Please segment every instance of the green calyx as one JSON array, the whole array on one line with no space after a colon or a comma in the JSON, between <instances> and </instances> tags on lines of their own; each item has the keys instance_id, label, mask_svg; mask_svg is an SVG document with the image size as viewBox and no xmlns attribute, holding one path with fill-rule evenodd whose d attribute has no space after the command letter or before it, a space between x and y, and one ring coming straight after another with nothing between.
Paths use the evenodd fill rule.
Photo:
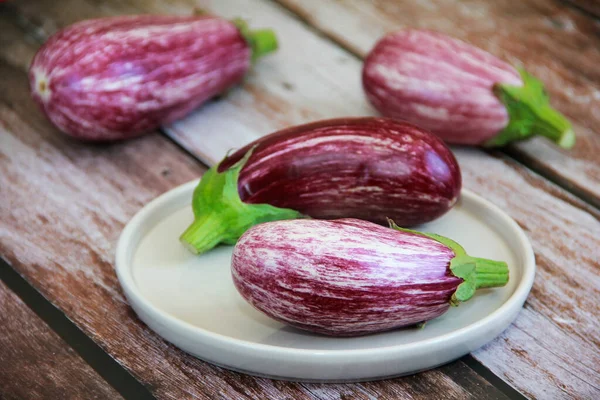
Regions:
<instances>
[{"instance_id":1,"label":"green calyx","mask_svg":"<svg viewBox=\"0 0 600 400\"><path fill-rule=\"evenodd\" d=\"M238 180L240 172L252 154L253 148L246 153L242 159L226 171L218 172L219 164L209 169L204 175L193 193L192 208L194 212L195 220L180 237L180 241L194 254L201 254L221 243L226 244L235 244L241 235L252 226L270 221L299 218L304 216L295 210L275 207L268 204L246 204L241 200L238 190Z\"/></svg>"},{"instance_id":2,"label":"green calyx","mask_svg":"<svg viewBox=\"0 0 600 400\"><path fill-rule=\"evenodd\" d=\"M463 281L452 296L450 300L451 305L456 306L461 302L469 300L474 294L477 289L491 287L501 287L506 285L509 279L509 272L507 264L501 261L497 261L469 256L461 245L449 238L439 235L431 233L426 233L399 227L390 218L388 221L390 228L402 231L416 234L431 238L445 245L454 251L455 257L451 260L449 269L453 275L462 279Z\"/></svg>"},{"instance_id":3,"label":"green calyx","mask_svg":"<svg viewBox=\"0 0 600 400\"><path fill-rule=\"evenodd\" d=\"M504 84L496 84L493 89L495 94L505 106L509 115L509 124L493 138L483 144L487 147L495 147L505 145L510 142L523 140L536 135L545 136L562 148L569 149L575 145L575 135L569 121L560 113L550 106L548 96L541 81L532 76L523 69L519 69L523 82L523 86L515 86Z\"/></svg>"},{"instance_id":4,"label":"green calyx","mask_svg":"<svg viewBox=\"0 0 600 400\"><path fill-rule=\"evenodd\" d=\"M259 58L278 49L278 44L276 36L273 30L269 29L253 30L250 29L246 21L240 18L237 18L232 21L236 26L252 50L252 62L255 62Z\"/></svg>"}]
</instances>

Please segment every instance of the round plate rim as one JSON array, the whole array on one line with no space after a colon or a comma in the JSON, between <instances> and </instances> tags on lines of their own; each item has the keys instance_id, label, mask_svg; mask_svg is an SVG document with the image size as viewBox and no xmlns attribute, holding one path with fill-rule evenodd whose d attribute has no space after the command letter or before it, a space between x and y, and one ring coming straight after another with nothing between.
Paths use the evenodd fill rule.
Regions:
<instances>
[{"instance_id":1,"label":"round plate rim","mask_svg":"<svg viewBox=\"0 0 600 400\"><path fill-rule=\"evenodd\" d=\"M118 240L115 259L115 267L118 279L128 299L142 304L157 317L200 338L215 340L221 344L234 345L250 351L277 353L303 358L307 356L328 358L351 357L355 363L362 356L370 357L385 354L389 356L390 352L417 351L425 347L438 345L444 342L449 343L471 332L476 332L515 308L521 308L531 289L535 275L535 256L529 240L519 225L496 205L467 189L461 189L461 197L479 204L493 213L515 232L521 249L513 249L524 255L521 280L510 297L497 309L485 317L471 324L459 329L439 336L410 343L381 347L344 350L319 350L294 348L258 343L228 336L210 331L179 319L160 309L144 298L128 270L130 266L127 257L132 238L143 221L153 214L158 213L171 202L194 188L200 180L197 179L176 187L152 200L136 213L126 225Z\"/></svg>"}]
</instances>

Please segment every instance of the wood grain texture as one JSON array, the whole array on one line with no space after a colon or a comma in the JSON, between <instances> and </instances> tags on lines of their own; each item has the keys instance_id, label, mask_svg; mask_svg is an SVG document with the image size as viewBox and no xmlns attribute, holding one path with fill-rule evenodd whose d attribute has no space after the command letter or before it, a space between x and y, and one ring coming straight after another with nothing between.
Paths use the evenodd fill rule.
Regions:
<instances>
[{"instance_id":1,"label":"wood grain texture","mask_svg":"<svg viewBox=\"0 0 600 400\"><path fill-rule=\"evenodd\" d=\"M3 35L0 39L0 91L11 95L0 99L0 186L3 200L0 204L0 254L91 337L158 397L168 399L200 398L205 399L373 399L408 399L438 397L450 399L484 398L502 399L507 397L461 361L415 376L373 383L326 385L292 383L252 377L218 368L189 356L162 340L137 319L122 294L112 264L117 239L125 223L140 207L158 194L201 175L203 168L159 134L153 134L124 143L108 145L89 145L69 139L50 126L28 96L25 69L41 37L47 35L43 29L31 31L32 24L11 9L0 16ZM49 9L40 8L35 14L50 18L67 15L75 18L74 9L87 6L86 2L74 2Z\"/></svg>"},{"instance_id":2,"label":"wood grain texture","mask_svg":"<svg viewBox=\"0 0 600 400\"><path fill-rule=\"evenodd\" d=\"M88 365L55 333L38 317L34 314L20 298L0 281L0 398L7 400L14 399L121 399L122 397Z\"/></svg>"},{"instance_id":3,"label":"wood grain texture","mask_svg":"<svg viewBox=\"0 0 600 400\"><path fill-rule=\"evenodd\" d=\"M306 392L298 385L285 385L279 388L272 381L247 377L220 369L187 356L152 333L134 315L121 292L112 264L116 242L124 223L145 203L166 190L200 175L203 170L160 135L151 135L124 145L90 146L68 140L48 125L24 94L12 98L10 108L6 103L0 104L0 184L3 200L0 209L0 254L70 317L74 322L151 389L157 397L174 399L193 398L256 398L301 397ZM17 94L25 81L25 73L8 69L5 64L0 66L0 73L11 78L11 86L2 78L0 89Z\"/></svg>"},{"instance_id":4,"label":"wood grain texture","mask_svg":"<svg viewBox=\"0 0 600 400\"><path fill-rule=\"evenodd\" d=\"M492 200L511 213L532 237L538 258L539 272L533 294L516 324L499 339L477 353L476 357L517 387L533 396L563 397L567 391L574 397L585 398L597 395L598 381L598 327L593 315L598 313L598 266L594 256L599 222L584 210L585 206L564 192L503 157L491 158L476 150L458 151L467 186ZM361 95L357 72L361 66L345 52L313 35L300 23L269 3L250 2L240 5L237 10L225 3L213 4L222 14L251 15L257 23L274 26L280 34L282 43L289 43L275 56L265 60L257 66L242 89L235 90L221 102L215 102L174 127L173 136L207 160L215 161L225 148L236 147L276 128L318 117L369 112ZM340 393L360 398L361 394L392 398L407 398L415 391L421 395L432 394L431 385L402 379L383 385L375 383L359 385L304 385L296 395L336 398ZM62 12L46 9L33 17L53 18ZM320 54L318 61L304 60L297 54ZM107 340L121 358L124 350L102 335L102 341ZM83 315L77 321L85 320L88 313L76 307L72 315ZM128 354L128 367L140 370ZM435 382L439 375L430 378L428 374L417 375ZM448 388L456 387L454 381L443 380ZM550 335L541 340L536 337L546 331ZM112 228L113 241L118 233L118 228ZM457 397L465 397L469 394L462 390ZM38 279L46 288L51 283ZM69 3L60 7L78 7ZM102 181L102 177L97 174L93 178ZM127 188L134 191L141 186ZM41 26L52 25L42 21ZM20 266L28 271L32 267ZM63 20L62 25L73 21ZM152 373L143 370L145 376Z\"/></svg>"},{"instance_id":5,"label":"wood grain texture","mask_svg":"<svg viewBox=\"0 0 600 400\"><path fill-rule=\"evenodd\" d=\"M566 151L541 138L509 146L510 154L595 205L600 207L600 165L596 156L600 151L600 133L597 128L600 121L600 74L597 66L600 61L600 25L590 17L561 2L549 0L530 0L517 2L504 0L490 2L483 0L445 0L441 1L417 0L399 2L391 0L277 0L309 23L358 56L363 58L385 33L409 26L436 30L461 39L486 50L515 65L522 66L546 83L552 104L572 119L578 142L573 150Z\"/></svg>"},{"instance_id":6,"label":"wood grain texture","mask_svg":"<svg viewBox=\"0 0 600 400\"><path fill-rule=\"evenodd\" d=\"M456 148L467 186L507 210L524 228L531 237L538 260L538 276L531 296L517 322L498 339L476 353L475 357L520 390L532 397L548 398L557 397L592 398L598 396L600 355L600 330L594 316L599 313L597 238L600 234L600 225L591 213L595 212L568 194L503 156L491 157L477 150ZM250 16L254 26L271 26L278 32L282 46L276 55L263 59L254 69L242 88L233 91L220 101L211 104L169 128L173 138L208 162L215 162L227 149L240 146L263 134L288 125L324 117L367 114L371 112L364 100L360 86L360 63L349 54L315 35L292 16L270 3L255 1L243 2L217 1L199 3L203 7L229 17L236 15ZM40 26L62 25L72 22L47 5L42 12L25 14L32 19L43 17L55 22L41 22ZM400 392L408 397L405 379L377 387L382 395L392 397ZM371 385L336 387L332 393L358 393ZM178 12L190 12L192 5L178 2L180 7L170 5L169 9ZM302 386L301 390L321 393L313 386ZM115 2L104 2L104 7L119 9ZM152 12L160 11L160 3L153 3Z\"/></svg>"},{"instance_id":7,"label":"wood grain texture","mask_svg":"<svg viewBox=\"0 0 600 400\"><path fill-rule=\"evenodd\" d=\"M455 148L463 173L465 186L500 206L519 222L531 238L538 261L538 278L525 309L513 327L492 343L474 354L476 358L518 389L532 397L549 398L569 395L575 398L591 398L599 396L600 325L593 315L599 314L600 282L597 247L600 230L597 211L584 205L563 190L534 174L508 158L497 153L493 157L476 149ZM241 12L260 25L273 27L279 34L282 45L280 51L256 67L244 86L221 101L203 109L168 128L175 139L210 163L216 162L229 148L239 146L282 125L303 122L309 119L370 113L360 87L360 63L336 46L317 37L301 23L276 6L263 2L244 2L245 6L233 7L233 1L203 2L204 7L228 17ZM298 55L319 55L306 58Z\"/></svg>"}]
</instances>

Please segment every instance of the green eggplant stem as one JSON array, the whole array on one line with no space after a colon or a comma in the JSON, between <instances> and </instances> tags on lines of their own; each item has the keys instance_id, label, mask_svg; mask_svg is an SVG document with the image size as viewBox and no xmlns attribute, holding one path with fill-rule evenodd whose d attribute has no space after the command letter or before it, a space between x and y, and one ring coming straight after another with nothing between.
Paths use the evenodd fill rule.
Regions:
<instances>
[{"instance_id":1,"label":"green eggplant stem","mask_svg":"<svg viewBox=\"0 0 600 400\"><path fill-rule=\"evenodd\" d=\"M259 58L276 50L277 50L278 46L277 38L273 30L269 29L251 30L246 21L240 18L237 18L232 21L236 26L252 50L252 62L255 62Z\"/></svg>"},{"instance_id":2,"label":"green eggplant stem","mask_svg":"<svg viewBox=\"0 0 600 400\"><path fill-rule=\"evenodd\" d=\"M524 70L519 69L523 82L523 86L516 86L504 84L496 84L493 89L495 94L505 106L509 116L509 121L507 126L493 138L483 144L487 147L503 146L511 142L524 140L536 135L543 136L554 142L562 148L569 149L574 146L576 138L570 122L565 116L550 106L548 96L542 83Z\"/></svg>"},{"instance_id":3,"label":"green eggplant stem","mask_svg":"<svg viewBox=\"0 0 600 400\"><path fill-rule=\"evenodd\" d=\"M184 232L180 237L180 240L188 250L195 254L201 254L220 244L235 244L245 231L257 224L271 221L288 219L303 218L302 214L297 211L290 209L275 207L268 204L245 204L239 196L238 187L239 174L253 152L254 148L248 151L241 160L225 171L219 172L219 164L209 169L204 175L193 193L192 204L195 220Z\"/></svg>"},{"instance_id":4,"label":"green eggplant stem","mask_svg":"<svg viewBox=\"0 0 600 400\"><path fill-rule=\"evenodd\" d=\"M209 250L215 247L222 242L226 242L226 223L220 215L215 213L207 213L198 217L194 221L184 232L179 239L187 249L194 254L200 254Z\"/></svg>"},{"instance_id":5,"label":"green eggplant stem","mask_svg":"<svg viewBox=\"0 0 600 400\"><path fill-rule=\"evenodd\" d=\"M477 289L484 288L505 286L509 280L509 270L507 264L504 262L469 256L461 245L453 240L443 236L431 233L426 233L400 227L395 224L393 220L388 219L390 228L402 231L416 234L431 238L445 245L454 251L455 256L450 262L449 270L455 276L464 279L450 299L450 305L456 306L461 302L469 300L474 294Z\"/></svg>"}]
</instances>

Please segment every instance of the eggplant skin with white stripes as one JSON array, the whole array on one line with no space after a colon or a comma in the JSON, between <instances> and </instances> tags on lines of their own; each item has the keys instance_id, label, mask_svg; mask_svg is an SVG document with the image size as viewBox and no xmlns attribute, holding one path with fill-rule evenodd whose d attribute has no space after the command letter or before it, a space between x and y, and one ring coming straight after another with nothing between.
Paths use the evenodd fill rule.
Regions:
<instances>
[{"instance_id":1,"label":"eggplant skin with white stripes","mask_svg":"<svg viewBox=\"0 0 600 400\"><path fill-rule=\"evenodd\" d=\"M268 221L307 217L320 219L357 218L384 225L389 217L402 226L411 226L431 221L443 215L453 207L459 197L461 186L461 176L458 164L450 149L439 138L427 131L409 123L385 118L364 117L323 120L282 130L256 140L229 156L204 174L191 200L196 220L182 236L182 241L192 252L201 253L220 243L233 244L250 226Z\"/></svg>"},{"instance_id":2,"label":"eggplant skin with white stripes","mask_svg":"<svg viewBox=\"0 0 600 400\"><path fill-rule=\"evenodd\" d=\"M52 123L70 136L89 141L112 141L135 137L185 116L205 102L241 82L255 59L276 49L277 45L274 33L269 30L250 31L243 20L230 21L210 15L184 16L152 15L134 15L101 18L82 21L66 27L49 38L36 54L30 66L29 75L32 96Z\"/></svg>"},{"instance_id":3,"label":"eggplant skin with white stripes","mask_svg":"<svg viewBox=\"0 0 600 400\"><path fill-rule=\"evenodd\" d=\"M252 227L240 239L234 249L231 264L233 283L243 298L260 311L279 321L304 330L332 336L356 336L420 324L444 314L451 306L470 299L478 288L504 286L508 281L507 263L468 256L459 244L445 237L403 229L392 224L393 229L357 219L333 220L292 220L269 222Z\"/></svg>"},{"instance_id":4,"label":"eggplant skin with white stripes","mask_svg":"<svg viewBox=\"0 0 600 400\"><path fill-rule=\"evenodd\" d=\"M571 148L575 142L575 135L569 121L549 104L549 98L542 83L523 69L518 69L489 53L465 42L441 33L422 29L405 29L385 35L378 41L365 59L362 77L364 90L369 101L384 116L408 121L429 130L449 143L490 147L504 146L510 142L524 140L536 135L544 136L564 148Z\"/></svg>"}]
</instances>

